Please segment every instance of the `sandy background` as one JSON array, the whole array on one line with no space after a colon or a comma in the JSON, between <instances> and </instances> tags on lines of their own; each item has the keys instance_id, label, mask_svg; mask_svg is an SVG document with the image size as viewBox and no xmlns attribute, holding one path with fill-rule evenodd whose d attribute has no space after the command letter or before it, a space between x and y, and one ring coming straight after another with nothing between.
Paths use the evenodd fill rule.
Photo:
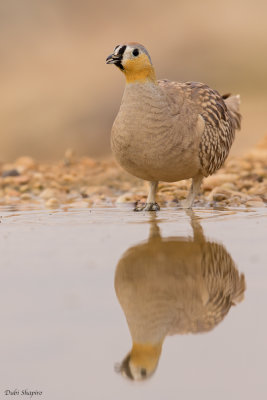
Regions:
<instances>
[{"instance_id":1,"label":"sandy background","mask_svg":"<svg viewBox=\"0 0 267 400\"><path fill-rule=\"evenodd\" d=\"M125 41L140 41L149 49L158 77L182 81L186 80L203 81L222 92L240 93L242 99L243 127L233 147L233 154L239 154L256 143L267 131L266 95L267 83L266 75L267 67L267 2L262 0L212 1L163 1L154 0L126 2L119 0L112 1L58 0L10 0L0 2L0 85L1 89L0 104L0 161L8 161L25 154L40 160L54 160L62 156L67 148L74 148L78 154L96 157L110 155L109 140L110 128L119 106L124 86L124 78L118 70L105 64L105 59L112 51L115 45Z\"/></svg>"}]
</instances>

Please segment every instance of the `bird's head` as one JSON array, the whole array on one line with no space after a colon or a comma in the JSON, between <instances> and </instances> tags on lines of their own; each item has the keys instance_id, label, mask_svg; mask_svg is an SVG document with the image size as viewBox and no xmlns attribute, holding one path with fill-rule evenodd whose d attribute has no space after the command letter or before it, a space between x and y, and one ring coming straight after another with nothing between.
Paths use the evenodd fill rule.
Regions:
<instances>
[{"instance_id":1,"label":"bird's head","mask_svg":"<svg viewBox=\"0 0 267 400\"><path fill-rule=\"evenodd\" d=\"M144 46L138 43L131 42L129 43L123 44L116 46L112 54L107 57L106 62L108 64L115 64L125 75L127 84L128 83L144 82L149 81L156 82L156 79L154 70L149 53Z\"/></svg>"},{"instance_id":2,"label":"bird's head","mask_svg":"<svg viewBox=\"0 0 267 400\"><path fill-rule=\"evenodd\" d=\"M116 370L128 378L132 380L139 381L144 380L152 376L156 369L158 364L159 358L161 353L162 343L152 345L150 344L140 344L134 343L131 351L124 359L121 364L116 367Z\"/></svg>"}]
</instances>

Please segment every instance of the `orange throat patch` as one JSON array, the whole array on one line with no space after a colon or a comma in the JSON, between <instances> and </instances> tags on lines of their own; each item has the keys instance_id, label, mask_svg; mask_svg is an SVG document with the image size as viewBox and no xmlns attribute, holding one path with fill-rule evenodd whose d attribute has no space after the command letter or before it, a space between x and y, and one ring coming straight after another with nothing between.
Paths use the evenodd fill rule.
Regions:
<instances>
[{"instance_id":1,"label":"orange throat patch","mask_svg":"<svg viewBox=\"0 0 267 400\"><path fill-rule=\"evenodd\" d=\"M126 80L127 83L144 82L148 81L155 82L156 82L156 77L154 69L150 62L148 58L145 54L143 54L136 59L131 60L127 60L124 64L124 68L123 73L125 74Z\"/></svg>"}]
</instances>

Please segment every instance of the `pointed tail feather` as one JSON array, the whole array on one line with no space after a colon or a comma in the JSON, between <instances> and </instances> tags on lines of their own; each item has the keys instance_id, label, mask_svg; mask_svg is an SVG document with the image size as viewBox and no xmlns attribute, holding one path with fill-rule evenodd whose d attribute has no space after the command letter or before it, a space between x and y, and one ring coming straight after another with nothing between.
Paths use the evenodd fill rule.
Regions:
<instances>
[{"instance_id":1,"label":"pointed tail feather","mask_svg":"<svg viewBox=\"0 0 267 400\"><path fill-rule=\"evenodd\" d=\"M235 129L240 129L241 127L241 123L240 104L240 96L238 95L231 95L227 94L222 96L227 107L230 113Z\"/></svg>"},{"instance_id":2,"label":"pointed tail feather","mask_svg":"<svg viewBox=\"0 0 267 400\"><path fill-rule=\"evenodd\" d=\"M232 301L233 305L235 305L240 302L244 299L244 295L246 288L246 283L245 279L244 274L241 274L237 283L236 290L233 296L233 300Z\"/></svg>"}]
</instances>

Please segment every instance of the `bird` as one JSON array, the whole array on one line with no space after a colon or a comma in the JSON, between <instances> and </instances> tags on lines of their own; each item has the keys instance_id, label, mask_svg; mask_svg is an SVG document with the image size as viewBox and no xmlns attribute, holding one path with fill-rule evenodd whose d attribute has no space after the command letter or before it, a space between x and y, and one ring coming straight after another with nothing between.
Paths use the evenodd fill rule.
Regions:
<instances>
[{"instance_id":1,"label":"bird","mask_svg":"<svg viewBox=\"0 0 267 400\"><path fill-rule=\"evenodd\" d=\"M236 305L243 300L246 287L244 274L240 274L232 258L223 245L206 239L199 221L191 211L190 217L193 230L193 237L162 237L157 221L153 218L150 223L150 234L148 240L132 247L123 254L116 268L114 284L117 297L125 315L132 339L132 348L120 364L116 364L116 371L131 380L142 381L152 376L157 369L165 338L169 335L179 335L205 333L214 329L227 315L232 305Z\"/></svg>"},{"instance_id":2,"label":"bird","mask_svg":"<svg viewBox=\"0 0 267 400\"><path fill-rule=\"evenodd\" d=\"M106 58L106 64L113 64L125 75L126 83L120 107L111 130L111 149L117 161L126 171L135 176L149 182L149 191L146 203L136 207L135 211L157 211L161 208L156 202L156 193L159 181L172 182L193 178L188 196L181 205L185 208L191 208L195 198L200 189L203 178L212 174L222 166L227 157L234 139L236 129L240 129L241 124L240 103L240 96L227 94L222 96L215 90L200 82L176 82L165 79L157 80L154 67L147 49L139 43L130 42L116 46L112 54Z\"/></svg>"}]
</instances>

